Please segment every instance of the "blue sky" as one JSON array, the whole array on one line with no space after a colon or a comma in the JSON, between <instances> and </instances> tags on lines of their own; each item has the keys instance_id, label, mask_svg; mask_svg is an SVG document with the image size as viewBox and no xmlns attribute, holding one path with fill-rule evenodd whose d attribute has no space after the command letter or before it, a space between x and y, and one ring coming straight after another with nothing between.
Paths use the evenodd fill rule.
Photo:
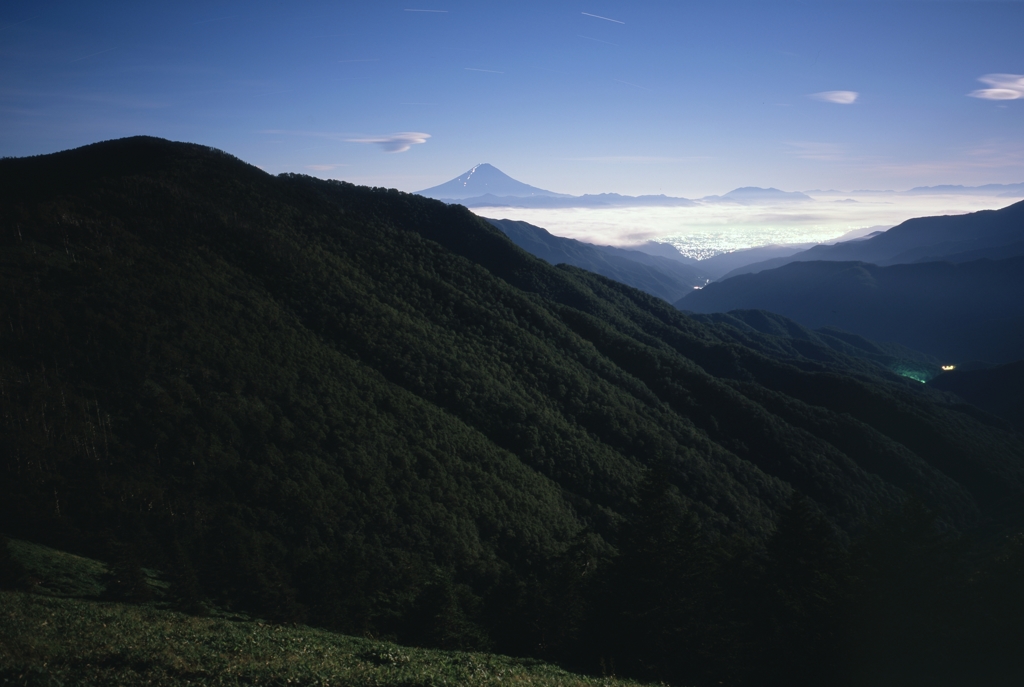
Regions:
<instances>
[{"instance_id":1,"label":"blue sky","mask_svg":"<svg viewBox=\"0 0 1024 687\"><path fill-rule=\"evenodd\" d=\"M213 145L274 173L291 171L413 191L443 182L484 161L527 183L566 193L659 193L695 197L749 185L795 189L903 189L921 185L1024 182L1024 2L824 2L654 2L605 0L526 2L414 0L362 2L121 2L54 3L7 1L0 10L0 156L46 153L120 136L146 134Z\"/></svg>"}]
</instances>

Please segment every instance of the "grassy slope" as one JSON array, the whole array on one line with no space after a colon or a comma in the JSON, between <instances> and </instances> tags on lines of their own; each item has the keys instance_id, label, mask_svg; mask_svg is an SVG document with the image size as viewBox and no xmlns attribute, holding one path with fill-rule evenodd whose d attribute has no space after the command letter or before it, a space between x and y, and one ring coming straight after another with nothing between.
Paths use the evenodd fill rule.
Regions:
<instances>
[{"instance_id":1,"label":"grassy slope","mask_svg":"<svg viewBox=\"0 0 1024 687\"><path fill-rule=\"evenodd\" d=\"M376 686L451 685L629 685L638 683L577 676L540 661L488 654L416 649L367 638L358 638L296 625L282 626L216 610L211 617L195 617L168 610L160 599L166 587L156 572L149 571L149 584L157 600L144 606L102 601L108 567L105 563L16 539L10 542L11 553L29 571L34 593L0 590L0 684L31 685L71 684L80 685L372 685Z\"/></svg>"},{"instance_id":2,"label":"grassy slope","mask_svg":"<svg viewBox=\"0 0 1024 687\"><path fill-rule=\"evenodd\" d=\"M454 685L630 685L639 683L577 676L540 661L487 654L417 649L300 626L289 627L248 620L194 617L152 607L74 599L44 597L18 592L2 591L0 597L0 683L20 685L74 684L79 685L372 685L377 686Z\"/></svg>"}]
</instances>

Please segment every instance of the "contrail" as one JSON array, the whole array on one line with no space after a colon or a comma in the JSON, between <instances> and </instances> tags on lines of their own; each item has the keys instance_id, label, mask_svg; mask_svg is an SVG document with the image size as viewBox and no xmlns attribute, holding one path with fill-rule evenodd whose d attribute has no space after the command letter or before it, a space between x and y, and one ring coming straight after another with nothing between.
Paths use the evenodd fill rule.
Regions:
<instances>
[{"instance_id":1,"label":"contrail","mask_svg":"<svg viewBox=\"0 0 1024 687\"><path fill-rule=\"evenodd\" d=\"M625 24L625 22L605 17L584 12L581 12L583 15L600 19L612 22L621 24Z\"/></svg>"},{"instance_id":2,"label":"contrail","mask_svg":"<svg viewBox=\"0 0 1024 687\"><path fill-rule=\"evenodd\" d=\"M491 73L504 74L504 72L492 70L472 68L464 68L465 70L483 72Z\"/></svg>"},{"instance_id":3,"label":"contrail","mask_svg":"<svg viewBox=\"0 0 1024 687\"><path fill-rule=\"evenodd\" d=\"M406 9L403 11L410 12L415 12L436 13L448 13L448 10L418 9Z\"/></svg>"}]
</instances>

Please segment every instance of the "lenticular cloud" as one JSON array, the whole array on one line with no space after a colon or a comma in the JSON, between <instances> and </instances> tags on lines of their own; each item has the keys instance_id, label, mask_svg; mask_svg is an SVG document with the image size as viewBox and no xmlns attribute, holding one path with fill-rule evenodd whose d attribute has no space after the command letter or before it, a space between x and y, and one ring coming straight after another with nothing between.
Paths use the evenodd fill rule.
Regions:
<instances>
[{"instance_id":1,"label":"lenticular cloud","mask_svg":"<svg viewBox=\"0 0 1024 687\"><path fill-rule=\"evenodd\" d=\"M978 78L978 80L992 87L978 90L967 94L971 97L992 100L1012 100L1024 98L1024 75L1010 74L989 74Z\"/></svg>"},{"instance_id":2,"label":"lenticular cloud","mask_svg":"<svg viewBox=\"0 0 1024 687\"><path fill-rule=\"evenodd\" d=\"M812 94L808 97L826 102L837 104L852 104L857 100L859 93L852 91L826 91Z\"/></svg>"},{"instance_id":3,"label":"lenticular cloud","mask_svg":"<svg viewBox=\"0 0 1024 687\"><path fill-rule=\"evenodd\" d=\"M431 137L430 134L418 132L401 132L385 136L368 138L352 139L347 139L348 142L365 143L371 143L379 145L383 148L385 152L394 153L406 152L412 145L425 143L427 139Z\"/></svg>"}]
</instances>

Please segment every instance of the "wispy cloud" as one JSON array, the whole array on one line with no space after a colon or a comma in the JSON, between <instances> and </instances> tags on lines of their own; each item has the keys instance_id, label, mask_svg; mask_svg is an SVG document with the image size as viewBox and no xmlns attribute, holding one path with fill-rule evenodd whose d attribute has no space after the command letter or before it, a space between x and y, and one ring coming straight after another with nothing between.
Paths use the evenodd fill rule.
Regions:
<instances>
[{"instance_id":1,"label":"wispy cloud","mask_svg":"<svg viewBox=\"0 0 1024 687\"><path fill-rule=\"evenodd\" d=\"M425 143L432 135L420 132L400 132L385 136L361 138L350 138L345 140L348 142L374 144L379 145L385 152L392 153L399 153L407 151L414 145Z\"/></svg>"},{"instance_id":2,"label":"wispy cloud","mask_svg":"<svg viewBox=\"0 0 1024 687\"><path fill-rule=\"evenodd\" d=\"M1024 75L1012 74L988 74L978 78L978 80L992 87L991 88L975 90L967 95L971 97L990 100L1014 100L1024 98Z\"/></svg>"},{"instance_id":3,"label":"wispy cloud","mask_svg":"<svg viewBox=\"0 0 1024 687\"><path fill-rule=\"evenodd\" d=\"M307 165L306 168L314 171L318 171L323 172L330 171L338 167L347 166L343 164L315 164L311 165Z\"/></svg>"},{"instance_id":4,"label":"wispy cloud","mask_svg":"<svg viewBox=\"0 0 1024 687\"><path fill-rule=\"evenodd\" d=\"M356 63L371 62L375 62L379 61L379 58L373 58L371 59L353 59L339 60L339 63Z\"/></svg>"},{"instance_id":5,"label":"wispy cloud","mask_svg":"<svg viewBox=\"0 0 1024 687\"><path fill-rule=\"evenodd\" d=\"M585 12L581 12L581 14L587 16L600 19L607 21L616 23L621 24L625 24L625 22L610 18Z\"/></svg>"},{"instance_id":6,"label":"wispy cloud","mask_svg":"<svg viewBox=\"0 0 1024 687\"><path fill-rule=\"evenodd\" d=\"M448 13L448 10L424 9L403 9L407 12L432 13Z\"/></svg>"},{"instance_id":7,"label":"wispy cloud","mask_svg":"<svg viewBox=\"0 0 1024 687\"><path fill-rule=\"evenodd\" d=\"M504 72L500 71L484 69L476 68L464 68L464 70L470 71L490 73L500 74L504 74Z\"/></svg>"},{"instance_id":8,"label":"wispy cloud","mask_svg":"<svg viewBox=\"0 0 1024 687\"><path fill-rule=\"evenodd\" d=\"M847 105L855 102L859 96L859 92L838 90L839 91L828 91L811 94L807 97L817 100L830 103Z\"/></svg>"}]
</instances>

